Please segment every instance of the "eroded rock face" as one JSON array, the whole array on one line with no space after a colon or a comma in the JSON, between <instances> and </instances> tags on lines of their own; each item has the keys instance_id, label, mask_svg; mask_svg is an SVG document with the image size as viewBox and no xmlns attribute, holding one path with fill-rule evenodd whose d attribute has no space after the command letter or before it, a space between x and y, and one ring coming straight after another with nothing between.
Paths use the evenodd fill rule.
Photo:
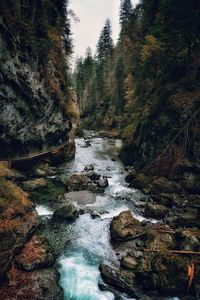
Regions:
<instances>
[{"instance_id":1,"label":"eroded rock face","mask_svg":"<svg viewBox=\"0 0 200 300\"><path fill-rule=\"evenodd\" d=\"M27 194L14 184L0 177L0 280L4 277L11 266L14 257L18 250L22 248L25 242L29 236L32 230L36 227L37 223L37 214L32 203L29 200Z\"/></svg>"},{"instance_id":2,"label":"eroded rock face","mask_svg":"<svg viewBox=\"0 0 200 300\"><path fill-rule=\"evenodd\" d=\"M76 105L71 96L67 95L63 86L67 85L66 76L61 69L49 55L48 59L48 63L45 64L40 61L45 59L38 56L40 51L33 53L35 47L39 47L36 35L30 38L34 39L34 47L31 42L27 37L25 43L23 39L23 32L18 31L18 27L15 22L16 15L12 16L10 20L7 20L6 14L1 14L0 19L0 81L0 157L5 158L19 156L24 156L32 152L48 151L48 147L57 146L69 140L70 124L69 125L70 115L68 113L66 103ZM56 49L51 49L57 57ZM30 29L27 24L27 31ZM63 58L60 53L60 60ZM25 5L23 9L28 9ZM58 32L58 36L62 33ZM48 48L47 45L42 45Z\"/></svg>"},{"instance_id":3,"label":"eroded rock face","mask_svg":"<svg viewBox=\"0 0 200 300\"><path fill-rule=\"evenodd\" d=\"M111 236L113 239L120 240L125 240L133 238L138 235L142 233L142 230L140 222L134 218L133 217L130 211L125 211L121 213L116 217L112 220L110 227Z\"/></svg>"}]
</instances>

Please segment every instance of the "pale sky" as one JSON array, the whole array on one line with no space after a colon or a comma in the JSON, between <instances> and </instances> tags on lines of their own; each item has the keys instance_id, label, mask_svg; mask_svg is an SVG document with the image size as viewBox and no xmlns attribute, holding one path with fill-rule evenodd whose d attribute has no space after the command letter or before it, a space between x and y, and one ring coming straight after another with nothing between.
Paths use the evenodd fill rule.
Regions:
<instances>
[{"instance_id":1,"label":"pale sky","mask_svg":"<svg viewBox=\"0 0 200 300\"><path fill-rule=\"evenodd\" d=\"M72 21L72 29L74 44L75 45L74 52L74 57L80 56L84 56L86 49L88 46L92 48L94 54L100 33L104 25L106 19L110 18L112 25L113 36L114 42L116 42L119 34L119 12L120 0L69 0L69 8L72 9L80 20L80 23L76 23ZM139 0L132 0L133 5L139 2Z\"/></svg>"}]
</instances>

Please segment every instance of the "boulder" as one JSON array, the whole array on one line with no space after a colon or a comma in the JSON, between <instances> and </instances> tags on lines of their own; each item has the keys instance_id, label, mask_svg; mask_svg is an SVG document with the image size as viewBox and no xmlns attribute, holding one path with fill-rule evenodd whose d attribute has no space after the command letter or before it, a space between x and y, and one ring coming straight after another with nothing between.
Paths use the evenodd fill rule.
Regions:
<instances>
[{"instance_id":1,"label":"boulder","mask_svg":"<svg viewBox=\"0 0 200 300\"><path fill-rule=\"evenodd\" d=\"M125 211L121 213L116 217L112 220L110 227L111 236L113 239L120 240L126 240L134 238L141 234L142 232L141 224L137 219L133 218L133 217L130 211Z\"/></svg>"},{"instance_id":2,"label":"boulder","mask_svg":"<svg viewBox=\"0 0 200 300\"><path fill-rule=\"evenodd\" d=\"M94 169L94 164L91 164L87 165L84 169L84 171L93 171Z\"/></svg>"},{"instance_id":3,"label":"boulder","mask_svg":"<svg viewBox=\"0 0 200 300\"><path fill-rule=\"evenodd\" d=\"M178 231L176 237L178 241L177 248L181 250L194 251L200 251L200 230L197 228L188 228Z\"/></svg>"},{"instance_id":4,"label":"boulder","mask_svg":"<svg viewBox=\"0 0 200 300\"><path fill-rule=\"evenodd\" d=\"M43 178L37 178L39 179L30 180L23 182L23 188L25 191L29 191L31 192L41 188L46 187L48 183L46 182L48 181Z\"/></svg>"},{"instance_id":5,"label":"boulder","mask_svg":"<svg viewBox=\"0 0 200 300\"><path fill-rule=\"evenodd\" d=\"M167 206L156 204L158 203L151 202L147 202L145 205L145 216L148 217L157 219L161 219L164 218L169 211L169 208L165 207Z\"/></svg>"},{"instance_id":6,"label":"boulder","mask_svg":"<svg viewBox=\"0 0 200 300\"><path fill-rule=\"evenodd\" d=\"M106 283L117 289L130 295L135 298L140 299L141 299L142 293L137 286L137 285L134 280L134 276L133 275L132 270L121 269L112 262L103 260L101 263L99 268L103 279Z\"/></svg>"},{"instance_id":7,"label":"boulder","mask_svg":"<svg viewBox=\"0 0 200 300\"><path fill-rule=\"evenodd\" d=\"M98 187L103 188L105 188L109 186L109 183L107 178L105 177L102 178L97 181L97 183Z\"/></svg>"},{"instance_id":8,"label":"boulder","mask_svg":"<svg viewBox=\"0 0 200 300\"><path fill-rule=\"evenodd\" d=\"M56 210L53 215L53 220L62 221L72 221L79 217L79 212L76 207L76 206L72 204L68 204L70 205L63 206Z\"/></svg>"},{"instance_id":9,"label":"boulder","mask_svg":"<svg viewBox=\"0 0 200 300\"><path fill-rule=\"evenodd\" d=\"M151 188L151 192L158 194L163 193L171 194L175 193L179 193L180 189L177 183L170 181L166 178L164 177L160 177L153 181Z\"/></svg>"},{"instance_id":10,"label":"boulder","mask_svg":"<svg viewBox=\"0 0 200 300\"><path fill-rule=\"evenodd\" d=\"M136 270L135 269L138 263L137 262L135 258L131 256L124 256L123 258L122 256L121 262L121 266L126 269L132 270Z\"/></svg>"},{"instance_id":11,"label":"boulder","mask_svg":"<svg viewBox=\"0 0 200 300\"><path fill-rule=\"evenodd\" d=\"M143 189L149 187L152 181L152 178L147 176L146 175L142 173L138 173L135 177L131 182L129 186L137 189Z\"/></svg>"},{"instance_id":12,"label":"boulder","mask_svg":"<svg viewBox=\"0 0 200 300\"><path fill-rule=\"evenodd\" d=\"M69 192L74 191L76 191L87 190L88 188L89 183L88 178L86 175L82 174L74 174L67 180L65 184L67 189Z\"/></svg>"},{"instance_id":13,"label":"boulder","mask_svg":"<svg viewBox=\"0 0 200 300\"><path fill-rule=\"evenodd\" d=\"M182 178L181 183L184 189L191 193L195 194L195 193L199 194L200 192L200 175L190 172L184 172L182 176Z\"/></svg>"},{"instance_id":14,"label":"boulder","mask_svg":"<svg viewBox=\"0 0 200 300\"><path fill-rule=\"evenodd\" d=\"M188 263L187 258L169 253L168 251L163 251L156 253L147 253L141 258L135 271L136 281L143 287L144 291L148 291L152 290L157 292L158 294L173 295L182 294L183 290L187 287L188 283Z\"/></svg>"},{"instance_id":15,"label":"boulder","mask_svg":"<svg viewBox=\"0 0 200 300\"><path fill-rule=\"evenodd\" d=\"M53 251L47 239L46 238L42 236L34 235L25 245L18 256L16 257L15 262L17 268L26 271L33 271L42 268L46 268L52 266L56 258L54 255Z\"/></svg>"},{"instance_id":16,"label":"boulder","mask_svg":"<svg viewBox=\"0 0 200 300\"><path fill-rule=\"evenodd\" d=\"M20 300L18 299L24 300L28 299L47 300L64 300L63 290L59 285L59 280L60 276L57 270L51 269L43 269L31 272L23 271L13 267L9 273L8 278L9 282L0 287L0 299L7 300Z\"/></svg>"}]
</instances>

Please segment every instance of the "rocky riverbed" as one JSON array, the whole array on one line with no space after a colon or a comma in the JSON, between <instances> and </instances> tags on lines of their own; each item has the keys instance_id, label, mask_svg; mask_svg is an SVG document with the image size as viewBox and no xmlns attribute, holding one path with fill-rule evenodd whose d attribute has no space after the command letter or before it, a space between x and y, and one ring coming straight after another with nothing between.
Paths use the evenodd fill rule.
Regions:
<instances>
[{"instance_id":1,"label":"rocky riverbed","mask_svg":"<svg viewBox=\"0 0 200 300\"><path fill-rule=\"evenodd\" d=\"M4 173L1 178L1 197L11 200L10 195L4 193L3 184L10 185L10 193L15 195L12 212L2 203L2 225L1 232L6 238L6 242L2 244L1 254L9 262L1 273L3 285L0 289L0 296L4 299L67 299L86 300L105 299L160 299L164 297L186 299L198 299L200 288L199 248L200 236L198 212L199 196L195 194L188 195L178 182L156 177L150 178L143 174L136 172L133 168L125 169L118 157L121 141L97 136L96 133L86 132L85 137L76 139L77 150L75 159L64 163L56 167L51 165L47 160L37 164L22 173L9 170L4 167ZM4 229L8 221L13 226L10 232ZM22 191L16 184L25 190L28 194ZM18 213L15 209L19 206ZM14 180L15 184L8 180Z\"/></svg>"}]
</instances>

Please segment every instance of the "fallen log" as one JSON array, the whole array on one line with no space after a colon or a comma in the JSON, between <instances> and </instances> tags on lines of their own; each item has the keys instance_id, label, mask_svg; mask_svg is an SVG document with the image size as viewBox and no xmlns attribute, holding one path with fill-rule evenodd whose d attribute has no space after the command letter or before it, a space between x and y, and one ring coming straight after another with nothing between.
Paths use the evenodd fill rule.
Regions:
<instances>
[{"instance_id":1,"label":"fallen log","mask_svg":"<svg viewBox=\"0 0 200 300\"><path fill-rule=\"evenodd\" d=\"M166 249L166 251L168 251L170 253L175 254L190 255L199 255L200 257L200 252L185 250L170 250ZM156 253L162 251L162 250L146 249L142 250L145 252L153 253L154 252Z\"/></svg>"}]
</instances>

